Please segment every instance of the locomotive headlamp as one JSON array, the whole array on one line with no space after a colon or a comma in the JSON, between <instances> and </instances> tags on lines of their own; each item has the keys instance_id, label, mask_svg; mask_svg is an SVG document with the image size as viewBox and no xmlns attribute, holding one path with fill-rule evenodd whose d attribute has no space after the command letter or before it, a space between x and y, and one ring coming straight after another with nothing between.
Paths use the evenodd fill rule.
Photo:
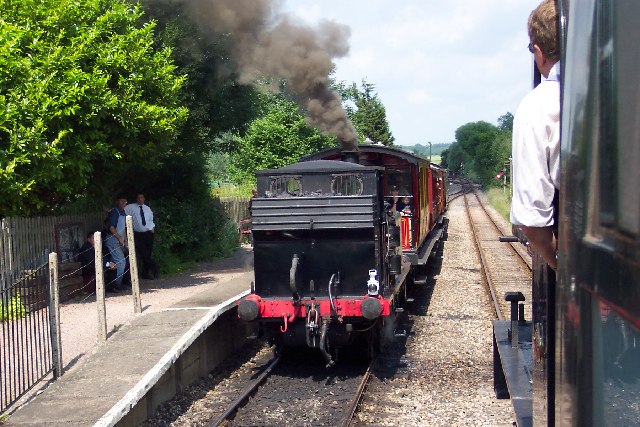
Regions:
<instances>
[{"instance_id":1,"label":"locomotive headlamp","mask_svg":"<svg viewBox=\"0 0 640 427\"><path fill-rule=\"evenodd\" d=\"M373 269L369 270L369 279L367 282L367 289L368 295L373 296L377 296L379 292L379 282L376 278L377 274L377 270L376 269Z\"/></svg>"}]
</instances>

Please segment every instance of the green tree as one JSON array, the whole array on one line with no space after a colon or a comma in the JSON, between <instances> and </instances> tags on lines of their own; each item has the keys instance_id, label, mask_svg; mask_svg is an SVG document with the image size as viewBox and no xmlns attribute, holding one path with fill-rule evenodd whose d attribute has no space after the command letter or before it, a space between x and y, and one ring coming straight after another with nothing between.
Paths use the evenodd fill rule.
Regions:
<instances>
[{"instance_id":1,"label":"green tree","mask_svg":"<svg viewBox=\"0 0 640 427\"><path fill-rule=\"evenodd\" d=\"M514 117L512 113L508 112L498 118L498 129L501 131L507 131L511 132L513 128L513 123Z\"/></svg>"},{"instance_id":2,"label":"green tree","mask_svg":"<svg viewBox=\"0 0 640 427\"><path fill-rule=\"evenodd\" d=\"M229 34L221 34L206 30L195 22L193 14L193 5L188 2L159 2L152 0L142 0L146 16L158 22L157 38L160 45L170 48L179 73L188 76L182 92L182 100L190 112L188 124L180 130L181 150L227 152L233 148L225 145L219 145L224 139L219 139L220 135L228 132L241 134L245 131L249 123L260 114L260 100L258 92L253 86L238 84L237 67L231 58L231 38Z\"/></svg>"},{"instance_id":3,"label":"green tree","mask_svg":"<svg viewBox=\"0 0 640 427\"><path fill-rule=\"evenodd\" d=\"M354 82L351 86L347 86L342 83L335 86L346 103L346 109L349 117L361 138L361 141L368 139L375 143L381 143L387 146L391 146L395 140L390 130L386 115L386 110L382 102L375 91L376 86L363 80L359 89Z\"/></svg>"},{"instance_id":4,"label":"green tree","mask_svg":"<svg viewBox=\"0 0 640 427\"><path fill-rule=\"evenodd\" d=\"M503 170L504 169L508 169L508 161L511 156L511 131L503 131L494 139L492 146L492 150L494 157L494 162L492 166L494 175ZM509 173L509 169L504 171Z\"/></svg>"},{"instance_id":5,"label":"green tree","mask_svg":"<svg viewBox=\"0 0 640 427\"><path fill-rule=\"evenodd\" d=\"M455 133L456 139L464 151L472 161L472 165L465 161L465 168L468 174L473 172L484 185L490 185L495 174L495 169L498 162L496 154L494 150L494 140L498 137L499 132L497 127L489 123L480 120L479 122L469 123L458 128Z\"/></svg>"},{"instance_id":6,"label":"green tree","mask_svg":"<svg viewBox=\"0 0 640 427\"><path fill-rule=\"evenodd\" d=\"M231 155L231 174L236 182L255 182L254 171L262 169L270 169L282 167L298 161L304 156L325 148L337 145L336 138L322 135L315 129L306 124L304 117L295 103L286 99L281 95L265 93L263 97L265 113L250 123L247 133L238 140L236 149Z\"/></svg>"},{"instance_id":7,"label":"green tree","mask_svg":"<svg viewBox=\"0 0 640 427\"><path fill-rule=\"evenodd\" d=\"M449 157L450 149L448 148L441 152L441 166L445 168L450 168L449 163Z\"/></svg>"},{"instance_id":8,"label":"green tree","mask_svg":"<svg viewBox=\"0 0 640 427\"><path fill-rule=\"evenodd\" d=\"M465 151L460 143L454 143L448 150L446 158L447 162L447 166L453 173L460 174L464 174L470 177L473 177L475 173L474 165L472 159Z\"/></svg>"},{"instance_id":9,"label":"green tree","mask_svg":"<svg viewBox=\"0 0 640 427\"><path fill-rule=\"evenodd\" d=\"M180 125L187 118L187 109L181 106L179 95L185 77L178 76L168 48L154 48L154 23L141 23L142 9L124 0L0 0L3 13L0 23L0 195L3 201L0 216L45 213L84 192L105 194L114 191L113 184L130 164L153 164L172 147Z\"/></svg>"}]
</instances>

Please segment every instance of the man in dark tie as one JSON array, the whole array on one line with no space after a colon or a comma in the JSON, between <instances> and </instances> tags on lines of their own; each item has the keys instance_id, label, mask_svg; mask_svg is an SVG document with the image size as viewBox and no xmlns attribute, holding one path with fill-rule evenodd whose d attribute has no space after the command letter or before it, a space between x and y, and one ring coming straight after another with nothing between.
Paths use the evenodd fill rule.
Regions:
<instances>
[{"instance_id":1,"label":"man in dark tie","mask_svg":"<svg viewBox=\"0 0 640 427\"><path fill-rule=\"evenodd\" d=\"M152 259L152 253L154 238L155 225L151 208L145 204L145 195L140 191L136 196L136 203L132 204L126 206L126 213L132 216L136 251L142 262L140 269L140 274L143 279L157 279L159 276L159 270L158 266Z\"/></svg>"}]
</instances>

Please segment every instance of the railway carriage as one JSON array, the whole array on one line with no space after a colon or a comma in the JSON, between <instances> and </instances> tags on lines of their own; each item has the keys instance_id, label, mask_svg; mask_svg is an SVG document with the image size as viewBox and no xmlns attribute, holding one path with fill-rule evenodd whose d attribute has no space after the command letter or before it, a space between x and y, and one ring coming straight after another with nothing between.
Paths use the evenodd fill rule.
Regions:
<instances>
[{"instance_id":1,"label":"railway carriage","mask_svg":"<svg viewBox=\"0 0 640 427\"><path fill-rule=\"evenodd\" d=\"M343 152L338 149L325 151L283 168L256 172L258 196L252 200L252 223L255 281L251 294L239 302L238 313L242 320L260 322L261 331L280 344L288 346L304 345L320 349L330 367L334 362L337 349L361 338L367 340L372 353L394 337L396 313L402 311L407 283L411 284L442 236L446 223L444 216L447 204L446 171L417 156L394 148L364 145L356 152ZM397 186L413 208L400 213L389 210L390 186Z\"/></svg>"},{"instance_id":2,"label":"railway carriage","mask_svg":"<svg viewBox=\"0 0 640 427\"><path fill-rule=\"evenodd\" d=\"M383 191L388 201L392 196L391 188L396 187L399 191L399 197L407 197L411 202L411 213L401 214L401 230L403 238L403 253L413 266L424 266L435 245L439 242L446 229L446 219L444 215L448 202L448 175L446 170L421 157L397 148L371 144L359 145L358 155L358 164L384 167L383 184ZM302 160L340 160L351 155L338 148L330 148L307 157Z\"/></svg>"}]
</instances>

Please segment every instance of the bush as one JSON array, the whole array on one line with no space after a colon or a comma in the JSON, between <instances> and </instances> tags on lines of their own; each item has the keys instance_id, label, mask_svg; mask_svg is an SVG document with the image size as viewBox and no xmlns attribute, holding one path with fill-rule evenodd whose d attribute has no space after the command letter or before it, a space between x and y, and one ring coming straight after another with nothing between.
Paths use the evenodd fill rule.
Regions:
<instances>
[{"instance_id":1,"label":"bush","mask_svg":"<svg viewBox=\"0 0 640 427\"><path fill-rule=\"evenodd\" d=\"M6 307L4 306L2 301L0 301L0 320L12 320L24 317L26 316L27 312L21 301L20 295L16 295L9 300Z\"/></svg>"},{"instance_id":2,"label":"bush","mask_svg":"<svg viewBox=\"0 0 640 427\"><path fill-rule=\"evenodd\" d=\"M175 273L187 269L197 262L206 261L222 257L230 256L239 245L237 226L231 222L225 213L222 205L218 199L206 198L202 200L189 200L177 202L173 199L161 199L156 201L153 208L157 226L156 239L154 246L154 260L158 263L163 274Z\"/></svg>"}]
</instances>

